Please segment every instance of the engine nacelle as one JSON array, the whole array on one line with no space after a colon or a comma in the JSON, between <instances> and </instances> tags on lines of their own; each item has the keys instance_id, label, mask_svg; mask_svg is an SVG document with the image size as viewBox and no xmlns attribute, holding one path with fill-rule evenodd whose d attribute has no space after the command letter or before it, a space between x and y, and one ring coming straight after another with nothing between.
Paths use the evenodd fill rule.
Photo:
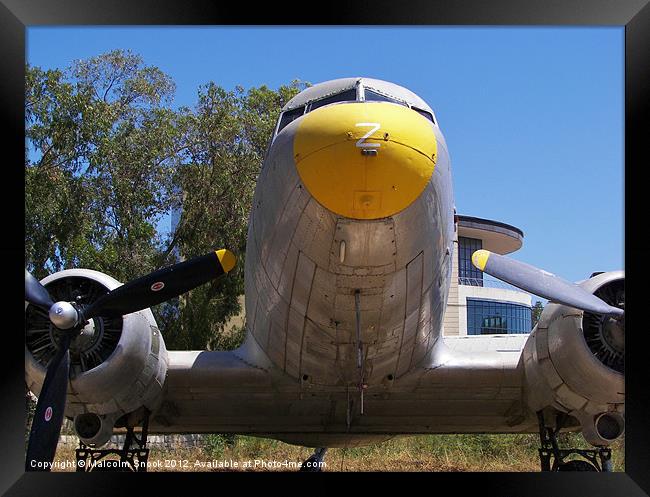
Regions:
<instances>
[{"instance_id":1,"label":"engine nacelle","mask_svg":"<svg viewBox=\"0 0 650 497\"><path fill-rule=\"evenodd\" d=\"M159 407L168 366L168 353L151 311L147 309L117 318L94 318L72 342L70 348L70 379L66 401L66 416L74 419L75 430L84 443L97 446L105 444L112 434L117 420L135 416L145 408L152 411ZM47 364L57 348L57 336L45 312L26 304L26 336L25 359L27 387L38 396L45 377ZM59 271L41 280L54 300L75 301L85 305L94 302L100 295L121 285L117 280L100 272L84 269Z\"/></svg>"},{"instance_id":2,"label":"engine nacelle","mask_svg":"<svg viewBox=\"0 0 650 497\"><path fill-rule=\"evenodd\" d=\"M549 408L568 414L581 422L583 437L594 446L607 446L624 433L624 323L608 318L602 321L600 316L581 311L564 305L549 303L545 308L523 351L526 380L526 399L529 407L536 412ZM579 284L586 290L596 295L611 305L620 307L624 305L624 271L617 271L600 274Z\"/></svg>"}]
</instances>

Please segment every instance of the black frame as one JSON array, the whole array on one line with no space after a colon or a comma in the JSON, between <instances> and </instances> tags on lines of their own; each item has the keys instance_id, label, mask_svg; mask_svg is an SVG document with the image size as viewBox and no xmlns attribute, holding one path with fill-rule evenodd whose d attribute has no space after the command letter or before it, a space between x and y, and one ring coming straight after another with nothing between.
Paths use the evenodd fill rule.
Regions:
<instances>
[{"instance_id":1,"label":"black frame","mask_svg":"<svg viewBox=\"0 0 650 497\"><path fill-rule=\"evenodd\" d=\"M462 2L440 2L416 0L406 4L378 0L347 5L344 9L325 9L318 5L318 17L309 14L304 2L293 6L262 3L250 8L208 0L140 0L136 2L124 0L2 0L0 7L0 48L3 72L0 82L0 107L8 146L3 148L5 163L5 185L17 192L24 184L20 168L10 166L24 162L24 83L25 27L31 25L119 24L123 25L152 24L194 25L209 24L304 24L317 20L320 24L519 25L598 25L625 26L625 75L626 263L635 267L641 254L629 239L637 235L635 220L647 212L640 189L645 184L640 177L648 163L648 140L644 132L649 129L650 85L650 7L647 0L528 0L466 0ZM650 398L646 381L647 353L643 345L643 331L637 311L640 293L633 290L627 295L628 323L635 331L627 338L626 419L626 473L487 473L483 474L441 473L406 475L413 491L448 491L445 485L465 489L474 483L486 494L546 496L550 495L641 496L650 491L650 457L647 421L650 417ZM0 427L3 454L0 469L0 491L9 495L115 495L125 490L155 492L158 485L169 493L169 484L179 480L178 474L149 474L145 476L101 473L84 475L53 473L24 473L24 396L23 337L21 331L22 303L9 296L10 325L4 325L2 359L4 367L0 393L3 417ZM6 289L22 285L21 261L24 257L23 222L15 215L16 199L8 194L2 196L5 227L8 222L15 222L0 245L4 261ZM203 491L203 485L216 492L229 490L214 475L193 473L180 476L181 490L190 495ZM625 284L635 287L643 271L631 271ZM413 486L413 477L427 485L425 490ZM244 485L263 475L245 475ZM371 480L380 482L386 475L374 474ZM237 478L234 473L223 477Z\"/></svg>"}]
</instances>

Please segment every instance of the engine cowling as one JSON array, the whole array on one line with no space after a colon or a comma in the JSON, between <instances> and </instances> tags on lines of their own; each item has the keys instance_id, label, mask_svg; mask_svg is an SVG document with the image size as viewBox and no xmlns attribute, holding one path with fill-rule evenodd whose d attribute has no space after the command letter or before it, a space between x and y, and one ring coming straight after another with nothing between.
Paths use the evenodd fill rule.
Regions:
<instances>
[{"instance_id":1,"label":"engine cowling","mask_svg":"<svg viewBox=\"0 0 650 497\"><path fill-rule=\"evenodd\" d=\"M624 322L591 314L564 305L549 303L545 308L523 351L526 380L526 400L530 408L536 412L551 408L568 414L580 422L585 440L596 446L607 446L624 433ZM579 285L613 306L624 307L624 271L600 273Z\"/></svg>"},{"instance_id":2,"label":"engine cowling","mask_svg":"<svg viewBox=\"0 0 650 497\"><path fill-rule=\"evenodd\" d=\"M159 406L168 366L168 353L151 311L145 310L115 318L93 318L70 346L70 379L66 402L65 416L74 419L75 430L82 441L89 445L101 446L108 441L116 424L130 416L136 416L145 408L152 412ZM45 312L26 303L26 333L25 362L27 387L38 396L45 377L47 364L57 348L57 336ZM52 274L41 281L54 299L87 304L95 301L100 295L121 285L117 280L100 272L84 269L72 269Z\"/></svg>"}]
</instances>

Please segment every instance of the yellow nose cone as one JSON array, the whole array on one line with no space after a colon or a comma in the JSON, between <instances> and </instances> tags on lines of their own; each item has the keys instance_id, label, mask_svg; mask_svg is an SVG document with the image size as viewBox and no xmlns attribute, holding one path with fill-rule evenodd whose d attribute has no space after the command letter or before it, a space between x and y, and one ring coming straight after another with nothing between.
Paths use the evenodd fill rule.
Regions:
<instances>
[{"instance_id":1,"label":"yellow nose cone","mask_svg":"<svg viewBox=\"0 0 650 497\"><path fill-rule=\"evenodd\" d=\"M391 216L406 208L422 193L431 177L437 158L437 146L432 123L416 112L406 107L396 104L359 102L334 105L317 109L303 117L294 137L294 159L300 178L312 196L323 206L338 215L358 219L376 219Z\"/></svg>"}]
</instances>

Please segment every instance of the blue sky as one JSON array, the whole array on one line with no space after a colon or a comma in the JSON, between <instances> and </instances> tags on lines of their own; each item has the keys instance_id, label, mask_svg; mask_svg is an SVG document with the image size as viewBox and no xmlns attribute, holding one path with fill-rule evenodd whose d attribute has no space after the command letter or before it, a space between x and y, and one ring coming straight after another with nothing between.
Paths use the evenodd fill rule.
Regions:
<instances>
[{"instance_id":1,"label":"blue sky","mask_svg":"<svg viewBox=\"0 0 650 497\"><path fill-rule=\"evenodd\" d=\"M66 68L73 60L91 57L117 48L130 49L171 76L178 86L174 106L195 104L197 87L211 80L227 89L265 85L274 88L296 79L314 83L346 76L368 76L398 83L417 93L434 109L450 150L456 203L459 213L507 222L525 231L524 246L514 257L574 281L588 277L591 272L624 268L624 29L620 27L505 27L354 27L350 28L152 27L30 27L27 31L27 59L30 64L48 68Z\"/></svg>"}]
</instances>

